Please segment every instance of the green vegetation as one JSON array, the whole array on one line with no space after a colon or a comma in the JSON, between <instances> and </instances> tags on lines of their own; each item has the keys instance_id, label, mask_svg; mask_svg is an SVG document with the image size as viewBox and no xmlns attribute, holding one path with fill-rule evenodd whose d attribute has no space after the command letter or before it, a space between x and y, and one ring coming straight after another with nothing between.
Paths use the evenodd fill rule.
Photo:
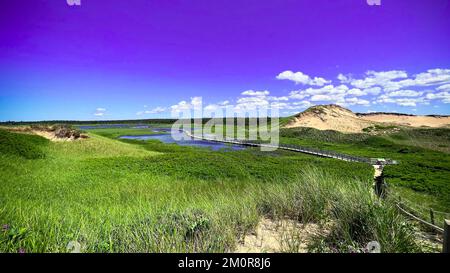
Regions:
<instances>
[{"instance_id":1,"label":"green vegetation","mask_svg":"<svg viewBox=\"0 0 450 273\"><path fill-rule=\"evenodd\" d=\"M313 222L322 225L332 222L331 233L328 237L316 237L309 251L360 251L370 240L379 240L385 252L413 252L422 250L413 237L413 228L393 209L389 202L379 202L371 192L373 168L365 164L344 162L282 151L263 153L256 149L237 151L212 151L208 149L186 147L154 141L115 140L119 129L110 130L105 129L103 135L98 131L89 132L89 138L71 142L48 142L40 137L0 131L4 135L26 147L35 147L45 156L39 157L23 157L20 148L0 155L0 222L3 226L0 236L0 252L65 252L69 241L79 241L84 252L212 252L232 251L241 237L255 227L261 217L281 218L288 217L304 223ZM0 141L1 151L10 150L10 142Z\"/></svg>"},{"instance_id":2,"label":"green vegetation","mask_svg":"<svg viewBox=\"0 0 450 273\"><path fill-rule=\"evenodd\" d=\"M103 136L111 138L116 138L123 135L151 135L156 133L149 128L140 129L142 128L105 128L103 129L89 129L89 132L97 134Z\"/></svg>"},{"instance_id":3,"label":"green vegetation","mask_svg":"<svg viewBox=\"0 0 450 273\"><path fill-rule=\"evenodd\" d=\"M0 154L7 156L15 156L22 157L28 159L32 159L43 158L45 155L42 148L49 142L45 139L33 135L12 133L4 130L0 130Z\"/></svg>"},{"instance_id":4,"label":"green vegetation","mask_svg":"<svg viewBox=\"0 0 450 273\"><path fill-rule=\"evenodd\" d=\"M367 134L346 134L333 131L321 131L310 128L281 129L281 142L306 146L327 150L335 151L358 156L378 158L389 158L400 161L399 165L386 166L384 173L387 182L400 195L407 191L397 190L403 187L419 194L404 196L408 198L415 196L424 196L435 201L429 203L431 208L439 211L450 212L450 184L447 180L450 176L450 157L447 153L434 149L426 148L416 144L428 141L427 147L437 147L449 142L450 136L450 129L443 128L439 129L403 129L388 135L374 136ZM420 199L414 198L410 202L414 203Z\"/></svg>"},{"instance_id":5,"label":"green vegetation","mask_svg":"<svg viewBox=\"0 0 450 273\"><path fill-rule=\"evenodd\" d=\"M428 149L450 153L450 128L429 128L427 129L420 128L416 129L403 129L398 132L391 134L387 137L392 141L399 144L414 146L422 147Z\"/></svg>"},{"instance_id":6,"label":"green vegetation","mask_svg":"<svg viewBox=\"0 0 450 273\"><path fill-rule=\"evenodd\" d=\"M363 129L362 131L365 132L369 133L374 132L390 130L398 129L398 126L390 125L383 125L375 124L375 125L364 128Z\"/></svg>"}]
</instances>

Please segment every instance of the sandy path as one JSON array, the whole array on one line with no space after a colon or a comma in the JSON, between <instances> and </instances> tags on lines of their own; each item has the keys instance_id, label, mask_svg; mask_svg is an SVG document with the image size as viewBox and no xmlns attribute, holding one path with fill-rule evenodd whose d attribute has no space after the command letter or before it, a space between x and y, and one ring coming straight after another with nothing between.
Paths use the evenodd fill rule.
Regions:
<instances>
[{"instance_id":1,"label":"sandy path","mask_svg":"<svg viewBox=\"0 0 450 273\"><path fill-rule=\"evenodd\" d=\"M313 237L327 234L328 230L313 223L303 224L296 221L287 219L279 220L274 220L267 218L262 218L254 232L246 235L238 245L235 251L237 253L271 253L288 252L307 253L307 246Z\"/></svg>"}]
</instances>

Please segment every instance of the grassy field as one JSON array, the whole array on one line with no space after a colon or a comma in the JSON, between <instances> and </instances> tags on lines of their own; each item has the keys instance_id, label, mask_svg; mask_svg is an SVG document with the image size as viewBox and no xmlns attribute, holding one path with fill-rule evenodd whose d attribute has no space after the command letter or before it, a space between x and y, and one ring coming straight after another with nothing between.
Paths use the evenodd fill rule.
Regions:
<instances>
[{"instance_id":1,"label":"grassy field","mask_svg":"<svg viewBox=\"0 0 450 273\"><path fill-rule=\"evenodd\" d=\"M450 136L450 129L443 128L439 129L402 129L398 132L380 136L375 136L367 134L345 134L333 131L321 131L310 128L299 128L297 129L282 129L281 134L281 142L301 145L336 151L359 156L379 158L389 158L398 160L400 164L385 167L385 179L395 194L405 197L405 201L424 207L428 218L429 208L450 214L450 156L444 149L449 142Z\"/></svg>"},{"instance_id":2,"label":"grassy field","mask_svg":"<svg viewBox=\"0 0 450 273\"><path fill-rule=\"evenodd\" d=\"M415 227L397 212L390 201L380 202L372 193L373 168L367 164L346 162L281 151L263 153L256 149L237 151L212 151L208 149L181 146L153 141L119 140L115 138L121 134L147 134L149 129L89 129L90 138L71 142L50 142L38 136L26 135L0 130L0 191L0 252L65 252L70 241L80 241L83 252L222 252L233 251L240 238L253 230L262 216L278 219L287 218L304 223L333 224L328 236L315 238L308 250L315 252L359 252L369 241L378 240L384 252L418 252L428 250L415 239ZM347 144L345 139L337 142L333 148L354 153L362 152L363 146L373 154L383 154L386 149L378 152L379 147ZM326 144L297 136L292 132L283 132L283 141L322 146ZM446 157L436 151L436 156ZM296 251L291 247L285 251Z\"/></svg>"}]
</instances>

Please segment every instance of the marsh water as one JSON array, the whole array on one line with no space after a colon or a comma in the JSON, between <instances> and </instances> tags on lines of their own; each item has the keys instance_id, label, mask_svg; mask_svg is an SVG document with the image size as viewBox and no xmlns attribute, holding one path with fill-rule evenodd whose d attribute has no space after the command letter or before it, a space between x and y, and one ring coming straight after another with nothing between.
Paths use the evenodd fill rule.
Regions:
<instances>
[{"instance_id":1,"label":"marsh water","mask_svg":"<svg viewBox=\"0 0 450 273\"><path fill-rule=\"evenodd\" d=\"M123 135L118 138L125 139L148 140L156 140L160 141L164 143L175 143L179 145L186 146L190 146L208 148L215 150L225 149L228 150L242 150L247 148L245 146L235 145L210 141L195 139L186 135L183 131L175 131L172 133L171 127L153 127L148 125L142 124L101 124L97 125L81 125L77 126L80 130L101 129L123 129L127 128L140 129L148 129L153 133L146 135Z\"/></svg>"},{"instance_id":2,"label":"marsh water","mask_svg":"<svg viewBox=\"0 0 450 273\"><path fill-rule=\"evenodd\" d=\"M156 140L160 141L164 143L175 143L179 145L186 146L190 146L208 148L215 150L225 149L228 150L242 150L248 148L244 146L235 145L210 141L195 139L188 136L182 131L175 131L172 133L171 127L153 127L148 125L142 124L103 124L99 125L79 125L78 128L82 130L99 129L110 129L114 128L121 129L129 128L140 129L147 129L152 132L147 135L123 135L118 138L125 139L148 140Z\"/></svg>"},{"instance_id":3,"label":"marsh water","mask_svg":"<svg viewBox=\"0 0 450 273\"><path fill-rule=\"evenodd\" d=\"M157 134L141 135L127 135L121 136L118 138L127 139L150 140L158 140L164 143L175 143L179 145L186 146L202 147L209 148L213 150L227 149L236 150L241 150L247 148L239 145L234 145L223 143L218 142L195 139L186 135L183 131L174 131L172 134L170 128L152 128L151 130Z\"/></svg>"}]
</instances>

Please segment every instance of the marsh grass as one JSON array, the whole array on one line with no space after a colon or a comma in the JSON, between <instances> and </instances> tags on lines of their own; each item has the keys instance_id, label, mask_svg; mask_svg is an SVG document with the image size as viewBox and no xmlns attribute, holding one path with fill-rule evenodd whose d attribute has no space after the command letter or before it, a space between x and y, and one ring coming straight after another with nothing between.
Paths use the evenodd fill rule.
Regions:
<instances>
[{"instance_id":1,"label":"marsh grass","mask_svg":"<svg viewBox=\"0 0 450 273\"><path fill-rule=\"evenodd\" d=\"M411 252L420 251L421 247L415 240L412 226L400 215L390 202L384 202L379 200L370 189L372 182L365 180L347 179L331 175L312 166L302 170L302 176L298 178L298 183L293 183L284 189L277 186L269 188L261 201L263 212L274 217L288 217L304 223L318 223L324 225L331 222L329 234L326 238L319 236L310 247L310 251L343 252L363 252L366 245L371 241L378 241L381 245L384 252ZM294 232L290 241L294 249L298 243L298 237Z\"/></svg>"},{"instance_id":2,"label":"marsh grass","mask_svg":"<svg viewBox=\"0 0 450 273\"><path fill-rule=\"evenodd\" d=\"M334 131L322 131L310 128L281 129L281 143L294 144L326 150L331 150L357 156L380 158L389 158L399 161L401 164L384 167L385 181L397 189L403 188L412 190L419 195L431 196L435 199L432 208L436 210L442 210L450 213L450 184L447 179L450 175L450 156L446 153L432 147L447 145L450 134L450 129L446 128L432 129L402 129L398 132L391 134L379 136L373 136L366 134L346 134ZM413 194L403 196L413 202L420 202L421 198L414 198ZM403 194L403 191L398 191L397 194ZM399 138L403 139L401 141L395 140Z\"/></svg>"},{"instance_id":3,"label":"marsh grass","mask_svg":"<svg viewBox=\"0 0 450 273\"><path fill-rule=\"evenodd\" d=\"M350 163L298 154L281 152L275 156L266 156L254 150L224 152L145 141L121 141L90 133L90 138L76 142L48 142L39 137L13 134L12 139L34 147L43 153L44 157L25 157L20 149L10 149L10 142L0 142L0 149L10 152L0 155L0 252L66 252L69 241L79 241L83 252L222 252L233 251L240 237L254 229L261 217L290 218L302 223L321 223L334 222L331 232L337 236L318 238L311 247L311 251L347 251L364 246L369 240L379 240L384 250L390 252L408 252L420 250L414 241L411 227L387 204L378 202L371 193L372 167L358 163ZM292 248L297 244L293 237Z\"/></svg>"}]
</instances>

